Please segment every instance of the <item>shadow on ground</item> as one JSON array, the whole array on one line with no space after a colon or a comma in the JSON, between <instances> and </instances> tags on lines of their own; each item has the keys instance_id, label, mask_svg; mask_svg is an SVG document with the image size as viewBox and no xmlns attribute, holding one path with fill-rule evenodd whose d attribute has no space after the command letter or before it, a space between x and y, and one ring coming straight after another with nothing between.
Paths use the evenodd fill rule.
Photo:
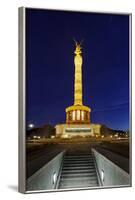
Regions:
<instances>
[{"instance_id":1,"label":"shadow on ground","mask_svg":"<svg viewBox=\"0 0 135 200\"><path fill-rule=\"evenodd\" d=\"M16 185L8 185L8 188L16 192L18 192L18 186Z\"/></svg>"}]
</instances>

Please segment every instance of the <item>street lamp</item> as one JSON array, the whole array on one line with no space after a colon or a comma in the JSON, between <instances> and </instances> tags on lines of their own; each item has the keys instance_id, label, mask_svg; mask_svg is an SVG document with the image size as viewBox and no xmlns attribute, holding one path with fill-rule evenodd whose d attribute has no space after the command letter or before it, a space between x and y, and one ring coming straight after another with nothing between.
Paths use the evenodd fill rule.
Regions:
<instances>
[{"instance_id":1,"label":"street lamp","mask_svg":"<svg viewBox=\"0 0 135 200\"><path fill-rule=\"evenodd\" d=\"M28 127L29 128L31 129L34 128L34 124L29 124Z\"/></svg>"}]
</instances>

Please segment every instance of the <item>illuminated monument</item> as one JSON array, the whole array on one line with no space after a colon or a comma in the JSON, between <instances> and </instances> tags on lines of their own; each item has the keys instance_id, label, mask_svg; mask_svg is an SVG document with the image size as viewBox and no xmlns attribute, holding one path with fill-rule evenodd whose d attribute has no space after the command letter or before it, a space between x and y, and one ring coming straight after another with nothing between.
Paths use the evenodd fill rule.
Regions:
<instances>
[{"instance_id":1,"label":"illuminated monument","mask_svg":"<svg viewBox=\"0 0 135 200\"><path fill-rule=\"evenodd\" d=\"M83 100L82 95L83 97L82 90L82 65L83 61L81 48L81 44L75 42L76 46L76 48L74 52L75 56L74 57L75 71L74 90L74 103L73 105L66 108L66 124L59 124L55 126L56 130L56 137L61 137L68 138L78 136L84 137L89 136L94 136L94 129L97 128L98 125L91 124L90 121L90 115L91 109L88 107L83 105Z\"/></svg>"},{"instance_id":2,"label":"illuminated monument","mask_svg":"<svg viewBox=\"0 0 135 200\"><path fill-rule=\"evenodd\" d=\"M75 69L75 73L74 90L74 105L67 108L66 109L66 124L90 124L90 111L91 111L89 107L83 105L82 94L82 63L83 61L81 53L82 53L81 49L81 45L76 42L76 48L74 53L75 53L74 59Z\"/></svg>"}]
</instances>

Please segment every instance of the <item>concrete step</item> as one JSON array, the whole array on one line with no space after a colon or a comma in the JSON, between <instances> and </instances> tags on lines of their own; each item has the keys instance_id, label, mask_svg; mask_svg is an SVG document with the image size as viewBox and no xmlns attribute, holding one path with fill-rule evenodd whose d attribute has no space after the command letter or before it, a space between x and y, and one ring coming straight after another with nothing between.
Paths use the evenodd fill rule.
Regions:
<instances>
[{"instance_id":1,"label":"concrete step","mask_svg":"<svg viewBox=\"0 0 135 200\"><path fill-rule=\"evenodd\" d=\"M87 158L92 157L92 154L87 154L89 155L65 155L66 158Z\"/></svg>"},{"instance_id":2,"label":"concrete step","mask_svg":"<svg viewBox=\"0 0 135 200\"><path fill-rule=\"evenodd\" d=\"M59 189L62 190L71 190L80 189L84 189L85 188L86 189L97 188L98 185L97 184L93 185L87 184L89 185L85 185L81 186L83 185L79 186L80 185L74 186L59 186Z\"/></svg>"},{"instance_id":3,"label":"concrete step","mask_svg":"<svg viewBox=\"0 0 135 200\"><path fill-rule=\"evenodd\" d=\"M77 162L81 161L82 162L86 162L93 161L93 158L89 158L87 159L64 159L64 162Z\"/></svg>"},{"instance_id":4,"label":"concrete step","mask_svg":"<svg viewBox=\"0 0 135 200\"><path fill-rule=\"evenodd\" d=\"M87 158L92 157L92 154L87 154L89 155L66 155L65 158Z\"/></svg>"},{"instance_id":5,"label":"concrete step","mask_svg":"<svg viewBox=\"0 0 135 200\"><path fill-rule=\"evenodd\" d=\"M73 163L79 163L77 164L82 163L93 163L93 160L74 160L70 161L64 160L63 164L64 162L64 164L68 163L66 164L70 163L68 164Z\"/></svg>"},{"instance_id":6,"label":"concrete step","mask_svg":"<svg viewBox=\"0 0 135 200\"><path fill-rule=\"evenodd\" d=\"M79 157L81 156L77 157L78 156L73 157L66 157L65 155L65 159L71 159L69 160L74 159L89 159L93 157L91 156L89 156L85 157L87 156L83 157Z\"/></svg>"},{"instance_id":7,"label":"concrete step","mask_svg":"<svg viewBox=\"0 0 135 200\"><path fill-rule=\"evenodd\" d=\"M80 177L84 178L88 179L86 178L90 179L93 178L91 179L96 178L97 178L96 175L95 171L94 173L85 173L71 174L63 174L62 172L61 178L80 178Z\"/></svg>"},{"instance_id":8,"label":"concrete step","mask_svg":"<svg viewBox=\"0 0 135 200\"><path fill-rule=\"evenodd\" d=\"M61 179L61 180L60 184L63 185L65 184L68 185L66 184L71 185L69 184L73 185L71 184L75 185L79 185L78 184L82 185L87 183L92 184L98 184L97 179L93 179L95 178L91 179L86 178L88 179L83 179L82 177L80 178L72 178L68 179L70 178L65 179Z\"/></svg>"},{"instance_id":9,"label":"concrete step","mask_svg":"<svg viewBox=\"0 0 135 200\"><path fill-rule=\"evenodd\" d=\"M75 179L67 180L61 180L59 187L60 188L66 188L64 187L71 188L86 187L86 186L93 187L91 186L95 187L93 186L98 186L98 184L97 180L93 180L85 179L83 181L82 177L81 179L79 179L73 180Z\"/></svg>"},{"instance_id":10,"label":"concrete step","mask_svg":"<svg viewBox=\"0 0 135 200\"><path fill-rule=\"evenodd\" d=\"M95 169L94 165L90 165L92 166L88 165L83 165L85 166L81 165L82 166L78 165L80 166L77 165L73 166L67 165L69 166L63 166L63 170L77 170L81 169L79 170L88 169Z\"/></svg>"},{"instance_id":11,"label":"concrete step","mask_svg":"<svg viewBox=\"0 0 135 200\"><path fill-rule=\"evenodd\" d=\"M77 184L82 184L88 182L86 183L91 183L91 184L93 183L97 183L97 179L95 177L91 178L87 177L88 178L84 177L76 177L72 178L62 178L60 183L63 184L65 183L66 184L72 183L70 184L74 183L72 184L76 183Z\"/></svg>"},{"instance_id":12,"label":"concrete step","mask_svg":"<svg viewBox=\"0 0 135 200\"><path fill-rule=\"evenodd\" d=\"M62 170L62 174L65 173L63 174L70 173L71 174L83 172L96 172L95 169L96 168L85 168L87 169L83 168L79 168L81 169L70 169L66 170L64 169Z\"/></svg>"},{"instance_id":13,"label":"concrete step","mask_svg":"<svg viewBox=\"0 0 135 200\"><path fill-rule=\"evenodd\" d=\"M65 160L79 160L77 159L81 160L85 160L86 158L86 160L89 159L93 159L93 157L92 156L88 156L86 157L65 157Z\"/></svg>"},{"instance_id":14,"label":"concrete step","mask_svg":"<svg viewBox=\"0 0 135 200\"><path fill-rule=\"evenodd\" d=\"M84 189L89 188L97 188L97 186L99 186L97 183L93 184L87 183L89 184L77 185L61 185L60 184L59 189L64 189L62 190L67 189L77 189L86 188Z\"/></svg>"},{"instance_id":15,"label":"concrete step","mask_svg":"<svg viewBox=\"0 0 135 200\"><path fill-rule=\"evenodd\" d=\"M77 188L88 187L94 187L98 186L98 181L95 167L92 155L79 155L81 156L75 155L70 155L66 156L65 156L62 169L59 185L59 189Z\"/></svg>"},{"instance_id":16,"label":"concrete step","mask_svg":"<svg viewBox=\"0 0 135 200\"><path fill-rule=\"evenodd\" d=\"M79 163L81 164L75 163L69 164L65 163L67 164L63 164L63 167L64 169L70 167L74 168L75 167L95 167L94 164L91 164L91 165L88 163Z\"/></svg>"},{"instance_id":17,"label":"concrete step","mask_svg":"<svg viewBox=\"0 0 135 200\"><path fill-rule=\"evenodd\" d=\"M76 165L83 164L88 165L86 164L91 165L89 164L94 165L94 162L92 161L86 162L76 161L78 162L71 161L73 162L65 162L64 160L63 165L66 164L64 165L76 164Z\"/></svg>"}]
</instances>

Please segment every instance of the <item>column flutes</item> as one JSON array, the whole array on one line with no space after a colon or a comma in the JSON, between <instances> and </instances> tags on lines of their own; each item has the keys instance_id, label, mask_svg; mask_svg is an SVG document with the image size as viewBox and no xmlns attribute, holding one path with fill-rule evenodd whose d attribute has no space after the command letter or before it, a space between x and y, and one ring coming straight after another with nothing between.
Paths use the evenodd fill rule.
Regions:
<instances>
[{"instance_id":1,"label":"column flutes","mask_svg":"<svg viewBox=\"0 0 135 200\"><path fill-rule=\"evenodd\" d=\"M82 62L81 49L80 44L76 44L75 55L74 59L75 69L75 74L74 89L74 105L82 105Z\"/></svg>"}]
</instances>

